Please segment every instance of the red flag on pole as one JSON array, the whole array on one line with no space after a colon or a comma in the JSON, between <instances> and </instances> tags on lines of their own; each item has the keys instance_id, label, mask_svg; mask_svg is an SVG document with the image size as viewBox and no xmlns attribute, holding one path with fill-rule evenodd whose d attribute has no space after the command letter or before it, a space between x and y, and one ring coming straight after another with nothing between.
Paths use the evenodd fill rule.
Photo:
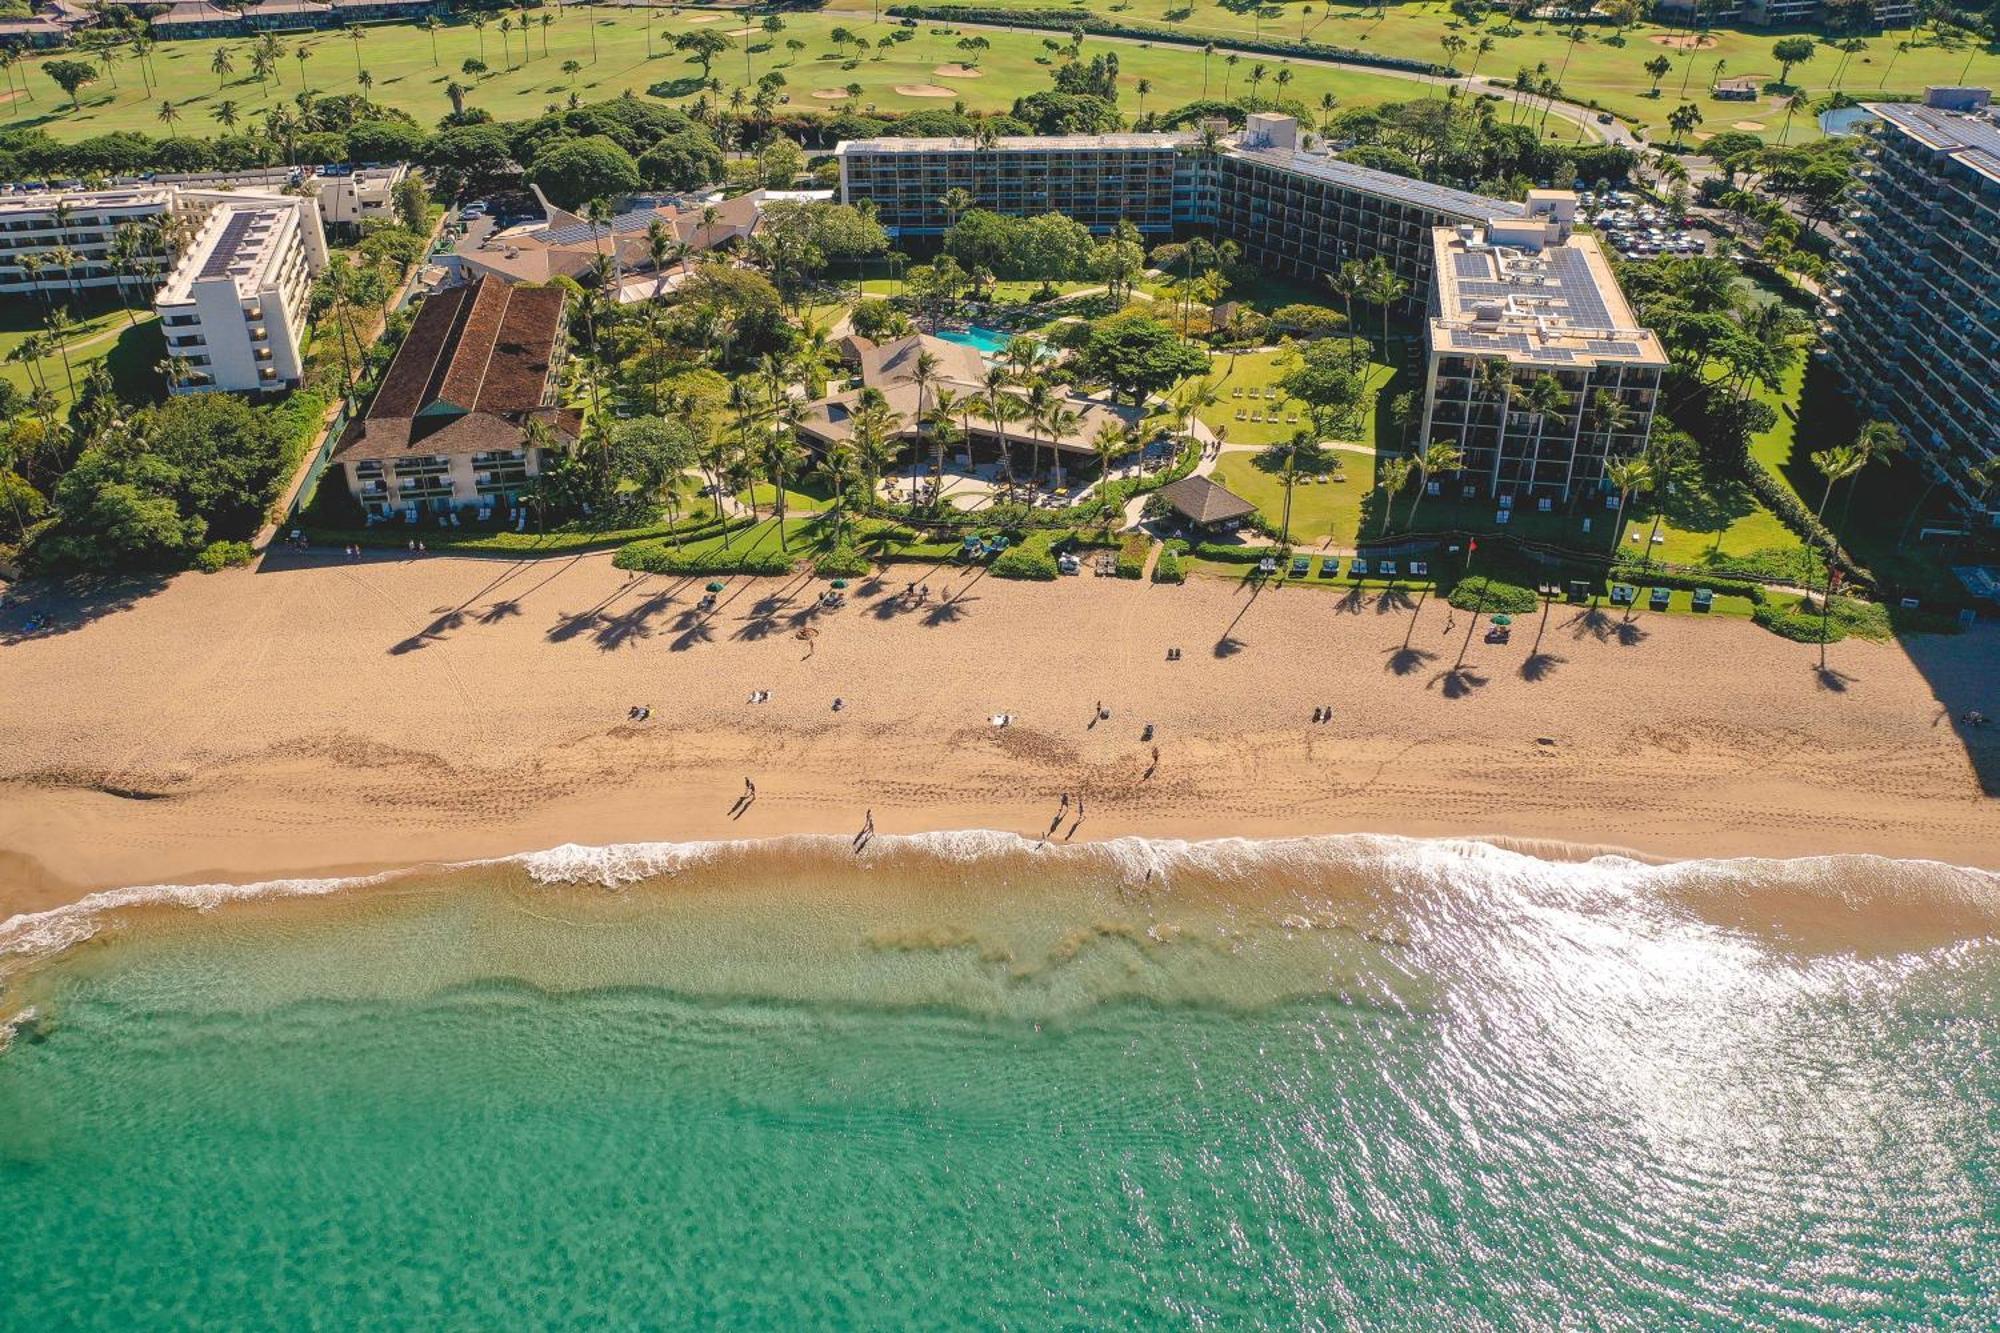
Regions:
<instances>
[{"instance_id":1,"label":"red flag on pole","mask_svg":"<svg viewBox=\"0 0 2000 1333\"><path fill-rule=\"evenodd\" d=\"M1468 540L1468 555L1476 551L1477 547L1477 542L1475 537Z\"/></svg>"}]
</instances>

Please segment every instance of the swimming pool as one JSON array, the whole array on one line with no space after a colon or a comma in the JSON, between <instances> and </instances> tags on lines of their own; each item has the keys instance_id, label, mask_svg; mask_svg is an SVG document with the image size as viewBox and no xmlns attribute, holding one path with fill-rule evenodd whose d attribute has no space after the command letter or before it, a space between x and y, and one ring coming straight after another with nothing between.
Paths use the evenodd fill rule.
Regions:
<instances>
[{"instance_id":1,"label":"swimming pool","mask_svg":"<svg viewBox=\"0 0 2000 1333\"><path fill-rule=\"evenodd\" d=\"M1822 133L1834 136L1856 133L1858 127L1874 118L1873 113L1860 105L1825 111L1817 119Z\"/></svg>"},{"instance_id":2,"label":"swimming pool","mask_svg":"<svg viewBox=\"0 0 2000 1333\"><path fill-rule=\"evenodd\" d=\"M1008 333L976 326L963 330L947 330L938 332L935 336L943 340L972 347L985 356L998 356L1014 336Z\"/></svg>"}]
</instances>

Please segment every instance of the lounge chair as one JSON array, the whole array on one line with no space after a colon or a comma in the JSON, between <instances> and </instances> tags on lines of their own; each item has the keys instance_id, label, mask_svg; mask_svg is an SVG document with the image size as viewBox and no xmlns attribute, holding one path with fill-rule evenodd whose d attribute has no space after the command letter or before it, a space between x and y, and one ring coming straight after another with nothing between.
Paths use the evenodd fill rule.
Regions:
<instances>
[{"instance_id":1,"label":"lounge chair","mask_svg":"<svg viewBox=\"0 0 2000 1333\"><path fill-rule=\"evenodd\" d=\"M1320 573L1322 577L1329 578L1336 577L1339 573L1341 562L1340 558L1336 556L1327 556L1322 558Z\"/></svg>"},{"instance_id":2,"label":"lounge chair","mask_svg":"<svg viewBox=\"0 0 2000 1333\"><path fill-rule=\"evenodd\" d=\"M1293 558L1290 567L1290 575L1294 577L1303 577L1309 572L1310 564L1310 557L1303 555L1298 555Z\"/></svg>"},{"instance_id":3,"label":"lounge chair","mask_svg":"<svg viewBox=\"0 0 2000 1333\"><path fill-rule=\"evenodd\" d=\"M1654 611L1664 611L1668 609L1670 597L1670 590L1663 587L1654 587L1651 591L1649 599L1650 609Z\"/></svg>"},{"instance_id":4,"label":"lounge chair","mask_svg":"<svg viewBox=\"0 0 2000 1333\"><path fill-rule=\"evenodd\" d=\"M1356 556L1350 563L1349 568L1350 574L1355 577L1362 577L1367 575L1369 571L1369 561L1365 558Z\"/></svg>"},{"instance_id":5,"label":"lounge chair","mask_svg":"<svg viewBox=\"0 0 2000 1333\"><path fill-rule=\"evenodd\" d=\"M1270 557L1264 557L1258 562L1257 571L1260 575L1271 575L1276 573L1278 569L1277 561Z\"/></svg>"},{"instance_id":6,"label":"lounge chair","mask_svg":"<svg viewBox=\"0 0 2000 1333\"><path fill-rule=\"evenodd\" d=\"M1636 589L1631 585L1613 583L1610 592L1610 599L1613 605L1629 605L1634 603L1636 599Z\"/></svg>"},{"instance_id":7,"label":"lounge chair","mask_svg":"<svg viewBox=\"0 0 2000 1333\"><path fill-rule=\"evenodd\" d=\"M1409 565L1409 573L1414 577L1423 578L1428 576L1428 569L1427 562L1421 561L1411 561Z\"/></svg>"},{"instance_id":8,"label":"lounge chair","mask_svg":"<svg viewBox=\"0 0 2000 1333\"><path fill-rule=\"evenodd\" d=\"M1711 589L1699 588L1694 591L1692 602L1692 608L1699 612L1707 612L1712 610L1714 594Z\"/></svg>"},{"instance_id":9,"label":"lounge chair","mask_svg":"<svg viewBox=\"0 0 2000 1333\"><path fill-rule=\"evenodd\" d=\"M1244 395L1244 390L1240 385L1231 390L1231 399L1241 399Z\"/></svg>"},{"instance_id":10,"label":"lounge chair","mask_svg":"<svg viewBox=\"0 0 2000 1333\"><path fill-rule=\"evenodd\" d=\"M1376 570L1379 575L1392 577L1397 575L1398 571L1397 561L1384 560L1377 563Z\"/></svg>"}]
</instances>

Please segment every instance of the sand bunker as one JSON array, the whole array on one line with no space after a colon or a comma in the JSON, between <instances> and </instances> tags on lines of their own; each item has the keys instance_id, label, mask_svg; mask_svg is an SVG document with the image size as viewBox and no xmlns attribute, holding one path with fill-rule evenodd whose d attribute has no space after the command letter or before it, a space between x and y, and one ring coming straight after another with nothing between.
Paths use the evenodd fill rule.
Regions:
<instances>
[{"instance_id":1,"label":"sand bunker","mask_svg":"<svg viewBox=\"0 0 2000 1333\"><path fill-rule=\"evenodd\" d=\"M817 99L830 101L843 100L849 95L844 89L831 88L812 90L811 96Z\"/></svg>"},{"instance_id":2,"label":"sand bunker","mask_svg":"<svg viewBox=\"0 0 2000 1333\"><path fill-rule=\"evenodd\" d=\"M723 16L719 15L703 15L689 18L687 21L691 24L702 24L715 22L720 20Z\"/></svg>"},{"instance_id":3,"label":"sand bunker","mask_svg":"<svg viewBox=\"0 0 2000 1333\"><path fill-rule=\"evenodd\" d=\"M894 91L901 96L921 98L954 98L959 95L954 89L933 85L896 85Z\"/></svg>"},{"instance_id":4,"label":"sand bunker","mask_svg":"<svg viewBox=\"0 0 2000 1333\"><path fill-rule=\"evenodd\" d=\"M1732 128L1741 131L1763 131L1766 127L1765 123L1749 120L1740 120L1732 123Z\"/></svg>"},{"instance_id":5,"label":"sand bunker","mask_svg":"<svg viewBox=\"0 0 2000 1333\"><path fill-rule=\"evenodd\" d=\"M732 30L726 35L739 37L750 36L760 33L762 30L757 27L745 27Z\"/></svg>"},{"instance_id":6,"label":"sand bunker","mask_svg":"<svg viewBox=\"0 0 2000 1333\"><path fill-rule=\"evenodd\" d=\"M1716 38L1705 34L1698 35L1688 34L1657 34L1647 37L1648 41L1654 44L1679 49L1703 49L1716 45Z\"/></svg>"},{"instance_id":7,"label":"sand bunker","mask_svg":"<svg viewBox=\"0 0 2000 1333\"><path fill-rule=\"evenodd\" d=\"M948 64L938 66L933 69L933 75L950 78L979 78L984 77L984 72L978 69L959 64Z\"/></svg>"}]
</instances>

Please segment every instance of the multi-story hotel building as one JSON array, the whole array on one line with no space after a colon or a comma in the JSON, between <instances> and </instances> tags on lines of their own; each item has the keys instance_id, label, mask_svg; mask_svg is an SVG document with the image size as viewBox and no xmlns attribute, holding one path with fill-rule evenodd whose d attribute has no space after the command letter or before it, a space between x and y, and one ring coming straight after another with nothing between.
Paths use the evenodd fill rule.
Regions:
<instances>
[{"instance_id":1,"label":"multi-story hotel building","mask_svg":"<svg viewBox=\"0 0 2000 1333\"><path fill-rule=\"evenodd\" d=\"M581 428L580 413L558 406L557 389L565 298L562 289L513 286L493 277L430 296L419 310L364 417L351 423L332 456L345 473L350 492L371 519L445 513L459 509L512 507L547 464L549 450L573 443ZM532 424L546 426L545 444L536 444Z\"/></svg>"},{"instance_id":2,"label":"multi-story hotel building","mask_svg":"<svg viewBox=\"0 0 2000 1333\"><path fill-rule=\"evenodd\" d=\"M296 387L303 378L303 351L311 276L326 265L326 248L317 210L310 200L299 197L220 195L209 198L209 209L154 301L170 357L184 369L169 383L172 392L267 391Z\"/></svg>"},{"instance_id":3,"label":"multi-story hotel building","mask_svg":"<svg viewBox=\"0 0 2000 1333\"><path fill-rule=\"evenodd\" d=\"M1339 161L1323 153L1300 151L1297 122L1288 116L1252 115L1242 137L1219 158L1217 231L1242 245L1246 259L1262 269L1311 280L1337 271L1345 262L1381 257L1410 288L1406 300L1420 306L1431 283L1432 235L1436 227L1522 216L1521 205Z\"/></svg>"},{"instance_id":4,"label":"multi-story hotel building","mask_svg":"<svg viewBox=\"0 0 2000 1333\"><path fill-rule=\"evenodd\" d=\"M1521 215L1519 205L1335 160L1324 152L1302 150L1296 120L1281 115L1254 115L1240 136L1207 154L1194 135L1146 134L1001 138L984 147L972 139L873 140L841 143L835 150L842 170L841 200L874 205L877 219L893 235L940 236L951 222L943 201L949 190L964 189L978 207L1009 214L1066 213L1101 233L1126 219L1153 236L1184 227L1209 227L1242 245L1247 259L1267 269L1311 279L1335 271L1346 261L1381 256L1410 287L1408 301L1420 304L1430 283L1431 233L1437 226Z\"/></svg>"},{"instance_id":5,"label":"multi-story hotel building","mask_svg":"<svg viewBox=\"0 0 2000 1333\"><path fill-rule=\"evenodd\" d=\"M1865 410L1894 422L1933 476L1948 486L1966 511L2000 526L2000 487L1975 481L1973 471L2000 457L2000 121L1986 89L1932 88L1922 104L1870 104L1882 124L1868 153L1872 158L1826 299L1825 352Z\"/></svg>"},{"instance_id":6,"label":"multi-story hotel building","mask_svg":"<svg viewBox=\"0 0 2000 1333\"><path fill-rule=\"evenodd\" d=\"M1429 483L1457 498L1491 497L1503 513L1526 501L1546 510L1601 485L1607 459L1640 455L1646 447L1667 356L1655 334L1639 326L1596 239L1571 233L1576 197L1560 190L1530 193L1525 216L1435 229L1432 235L1436 277L1431 293L1422 443L1447 440L1461 447L1466 462L1460 474ZM1559 393L1530 408L1530 385L1552 379Z\"/></svg>"},{"instance_id":7,"label":"multi-story hotel building","mask_svg":"<svg viewBox=\"0 0 2000 1333\"><path fill-rule=\"evenodd\" d=\"M41 191L0 195L0 296L41 291L76 293L113 287L150 293L169 264L169 254L158 224L175 210L178 192L167 186L138 185L99 191Z\"/></svg>"},{"instance_id":8,"label":"multi-story hotel building","mask_svg":"<svg viewBox=\"0 0 2000 1333\"><path fill-rule=\"evenodd\" d=\"M1181 133L1001 137L983 145L973 138L923 138L844 141L834 149L841 168L841 202L874 204L878 219L894 236L942 235L953 221L943 201L949 190L962 189L971 196L974 207L1011 215L1066 214L1097 232L1108 232L1122 219L1155 236L1168 233L1194 213L1194 182L1184 150L1192 140Z\"/></svg>"}]
</instances>

